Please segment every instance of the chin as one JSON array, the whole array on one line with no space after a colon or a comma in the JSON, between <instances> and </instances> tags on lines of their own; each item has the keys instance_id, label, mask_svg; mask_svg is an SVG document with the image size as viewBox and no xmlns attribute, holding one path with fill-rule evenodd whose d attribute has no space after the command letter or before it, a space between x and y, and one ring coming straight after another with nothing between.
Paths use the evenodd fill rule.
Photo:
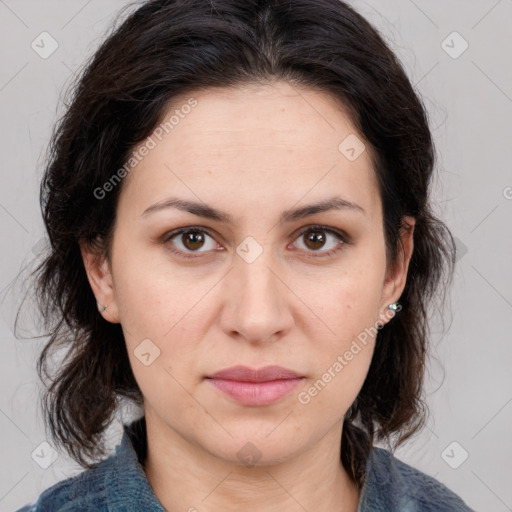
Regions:
<instances>
[{"instance_id":1,"label":"chin","mask_svg":"<svg viewBox=\"0 0 512 512\"><path fill-rule=\"evenodd\" d=\"M234 464L245 467L256 467L273 466L279 464L288 460L301 451L300 447L296 445L297 439L295 437L295 442L292 446L289 441L293 438L291 434L287 434L283 431L281 436L276 435L274 439L271 439L265 434L260 433L259 436L252 436L240 434L235 436L235 435L224 443L219 442L210 438L204 448L208 452L215 457L221 459L227 463Z\"/></svg>"}]
</instances>

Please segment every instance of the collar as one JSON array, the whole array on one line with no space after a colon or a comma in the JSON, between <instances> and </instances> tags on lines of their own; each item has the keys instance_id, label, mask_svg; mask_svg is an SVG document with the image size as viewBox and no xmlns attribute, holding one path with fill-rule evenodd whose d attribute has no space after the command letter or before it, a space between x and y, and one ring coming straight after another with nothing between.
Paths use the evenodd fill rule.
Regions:
<instances>
[{"instance_id":1,"label":"collar","mask_svg":"<svg viewBox=\"0 0 512 512\"><path fill-rule=\"evenodd\" d=\"M124 425L124 430L120 446L116 446L116 455L113 462L112 469L108 477L110 481L106 482L107 486L108 511L127 511L126 504L130 504L130 510L137 511L166 512L156 496L147 479L142 463L145 459L146 437L145 420L144 416L128 425Z\"/></svg>"}]
</instances>

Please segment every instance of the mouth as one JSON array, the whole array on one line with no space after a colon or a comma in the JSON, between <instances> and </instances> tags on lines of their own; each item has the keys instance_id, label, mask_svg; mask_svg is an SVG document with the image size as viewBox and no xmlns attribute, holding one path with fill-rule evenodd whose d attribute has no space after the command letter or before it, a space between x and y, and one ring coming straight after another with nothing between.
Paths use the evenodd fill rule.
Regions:
<instances>
[{"instance_id":1,"label":"mouth","mask_svg":"<svg viewBox=\"0 0 512 512\"><path fill-rule=\"evenodd\" d=\"M243 366L235 366L220 371L205 378L216 388L239 404L250 406L262 406L274 403L290 393L305 377L292 370L278 366L268 366L256 370Z\"/></svg>"}]
</instances>

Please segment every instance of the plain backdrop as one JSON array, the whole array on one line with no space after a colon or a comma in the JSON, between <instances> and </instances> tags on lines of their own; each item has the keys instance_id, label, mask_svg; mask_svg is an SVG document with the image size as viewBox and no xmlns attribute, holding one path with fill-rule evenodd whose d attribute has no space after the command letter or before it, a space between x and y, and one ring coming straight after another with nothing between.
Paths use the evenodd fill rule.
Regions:
<instances>
[{"instance_id":1,"label":"plain backdrop","mask_svg":"<svg viewBox=\"0 0 512 512\"><path fill-rule=\"evenodd\" d=\"M448 224L457 241L459 252L451 299L444 323L436 321L432 338L433 356L425 385L431 414L427 428L396 452L397 457L442 481L476 510L487 512L512 511L512 374L512 338L509 330L512 318L512 169L512 0L414 0L352 1L353 5L377 26L401 59L428 110L438 153L437 177L434 189L436 211ZM34 500L48 486L82 470L61 452L46 470L36 462L47 438L38 404L39 386L34 366L43 341L31 339L37 328L35 313L25 314L22 332L27 339L16 339L13 333L14 318L23 290L18 284L41 256L45 241L39 205L38 189L51 130L62 109L63 90L101 42L119 10L128 3L121 0L0 0L0 72L1 144L0 231L2 263L0 267L1 340L0 377L0 511L11 511ZM120 420L108 431L111 448L121 440Z\"/></svg>"}]
</instances>

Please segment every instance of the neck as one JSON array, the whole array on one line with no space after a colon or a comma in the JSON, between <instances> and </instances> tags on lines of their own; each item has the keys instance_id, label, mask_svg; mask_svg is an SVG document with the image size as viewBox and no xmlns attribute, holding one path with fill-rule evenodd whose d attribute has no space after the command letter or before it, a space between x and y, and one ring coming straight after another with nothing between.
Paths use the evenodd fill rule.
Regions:
<instances>
[{"instance_id":1,"label":"neck","mask_svg":"<svg viewBox=\"0 0 512 512\"><path fill-rule=\"evenodd\" d=\"M302 510L317 510L321 503L321 509L343 512L356 512L359 500L360 490L342 466L339 455L340 451L341 433L338 425L311 448L287 460L262 466L246 466L238 462L223 460L189 442L163 423L146 415L147 439L147 457L145 461L145 472L151 487L167 512L216 512L220 510L227 512L243 510L247 512L261 511L272 512L284 512Z\"/></svg>"}]
</instances>

